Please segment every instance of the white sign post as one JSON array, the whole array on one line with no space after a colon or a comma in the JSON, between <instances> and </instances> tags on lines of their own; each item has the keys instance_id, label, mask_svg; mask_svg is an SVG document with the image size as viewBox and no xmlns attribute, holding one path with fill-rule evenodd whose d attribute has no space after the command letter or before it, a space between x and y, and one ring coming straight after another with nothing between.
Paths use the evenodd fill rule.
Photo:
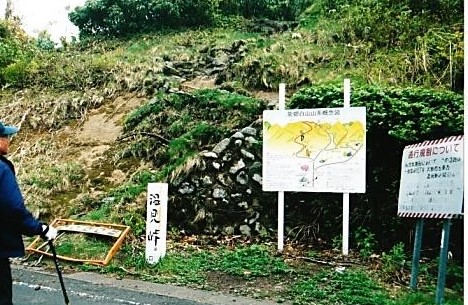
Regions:
<instances>
[{"instance_id":1,"label":"white sign post","mask_svg":"<svg viewBox=\"0 0 468 305\"><path fill-rule=\"evenodd\" d=\"M167 222L168 185L167 183L148 183L147 202L146 236L146 249L145 253L146 261L151 264L157 263L161 258L165 256L166 250Z\"/></svg>"},{"instance_id":2,"label":"white sign post","mask_svg":"<svg viewBox=\"0 0 468 305\"><path fill-rule=\"evenodd\" d=\"M343 209L342 230L343 234L342 239L342 251L343 255L348 255L349 251L349 193L345 192L343 195ZM350 79L344 79L344 107L349 109L350 105L350 92L351 88L350 83Z\"/></svg>"},{"instance_id":3,"label":"white sign post","mask_svg":"<svg viewBox=\"0 0 468 305\"><path fill-rule=\"evenodd\" d=\"M277 247L279 252L282 252L284 247L284 191L279 191L278 194L278 247ZM285 84L280 82L279 87L279 102L278 106L279 110L285 110Z\"/></svg>"}]
</instances>

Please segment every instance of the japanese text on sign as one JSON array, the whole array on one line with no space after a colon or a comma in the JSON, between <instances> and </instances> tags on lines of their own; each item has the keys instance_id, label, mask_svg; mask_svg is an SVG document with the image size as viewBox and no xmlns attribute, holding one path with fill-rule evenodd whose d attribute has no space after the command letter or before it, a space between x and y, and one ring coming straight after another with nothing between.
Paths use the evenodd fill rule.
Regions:
<instances>
[{"instance_id":1,"label":"japanese text on sign","mask_svg":"<svg viewBox=\"0 0 468 305\"><path fill-rule=\"evenodd\" d=\"M462 214L463 196L463 136L460 136L425 142L405 147L402 160L401 176L399 196L398 211L398 216L437 218L450 218Z\"/></svg>"},{"instance_id":2,"label":"japanese text on sign","mask_svg":"<svg viewBox=\"0 0 468 305\"><path fill-rule=\"evenodd\" d=\"M150 263L156 263L165 255L166 247L167 217L167 209L168 185L164 183L148 183L147 208L146 233L146 260Z\"/></svg>"},{"instance_id":3,"label":"japanese text on sign","mask_svg":"<svg viewBox=\"0 0 468 305\"><path fill-rule=\"evenodd\" d=\"M263 180L262 187L264 191L324 192L338 192L365 193L366 163L366 109L362 107L349 107L347 108L327 108L284 110L267 110L263 112Z\"/></svg>"}]
</instances>

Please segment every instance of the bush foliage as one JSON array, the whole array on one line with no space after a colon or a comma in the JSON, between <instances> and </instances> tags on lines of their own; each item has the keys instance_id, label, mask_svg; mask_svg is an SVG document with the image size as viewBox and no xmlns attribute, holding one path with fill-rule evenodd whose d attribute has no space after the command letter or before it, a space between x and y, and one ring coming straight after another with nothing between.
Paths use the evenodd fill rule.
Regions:
<instances>
[{"instance_id":1,"label":"bush foliage","mask_svg":"<svg viewBox=\"0 0 468 305\"><path fill-rule=\"evenodd\" d=\"M373 86L362 86L352 89L351 106L366 106L367 120L367 159L366 163L367 173L367 184L366 193L352 196L352 208L351 219L352 225L357 227L365 226L377 235L375 239L379 241L384 248L394 245L409 229L404 226L412 224L402 220L396 216L402 153L405 146L410 144L457 135L463 135L463 96L449 91L415 88L397 88ZM343 88L333 85L325 85L301 89L289 101L288 109L297 109L342 107L344 103L343 98ZM314 207L310 211L324 215L340 215L340 196L323 195L320 201L314 193ZM316 224L329 234L333 232L339 234L334 223L329 216L322 224ZM298 219L314 217L306 210L301 208L297 215Z\"/></svg>"},{"instance_id":2,"label":"bush foliage","mask_svg":"<svg viewBox=\"0 0 468 305\"><path fill-rule=\"evenodd\" d=\"M214 145L235 128L239 128L252 122L255 116L265 108L262 101L221 90L213 90L203 89L190 94L175 93L166 95L157 95L149 102L130 114L125 123L124 132L128 134L140 135L131 145L127 145L124 155L133 155L152 161L159 166L180 165L186 158L210 145ZM168 146L161 145L161 141ZM163 142L167 138L167 143Z\"/></svg>"},{"instance_id":3,"label":"bush foliage","mask_svg":"<svg viewBox=\"0 0 468 305\"><path fill-rule=\"evenodd\" d=\"M217 17L223 15L228 16L233 15L242 16L246 18L265 18L279 20L295 20L300 14L312 1L308 0L244 0L240 1L224 0L189 0L177 0L173 1L163 0L97 0L88 2L83 6L77 8L68 15L70 19L80 30L80 36L103 36L118 37L127 36L131 34L155 31L170 28L180 28L206 26L212 25Z\"/></svg>"},{"instance_id":4,"label":"bush foliage","mask_svg":"<svg viewBox=\"0 0 468 305\"><path fill-rule=\"evenodd\" d=\"M213 20L214 12L214 7L211 1L196 0L190 1L177 0L173 1L157 0L98 0L86 2L84 6L78 7L68 15L70 19L80 30L80 36L106 36L119 37L137 33L160 30L166 28L175 28L206 25L210 25Z\"/></svg>"},{"instance_id":5,"label":"bush foliage","mask_svg":"<svg viewBox=\"0 0 468 305\"><path fill-rule=\"evenodd\" d=\"M247 18L264 18L276 20L294 20L314 1L310 0L237 0L219 0L219 11L224 15L238 15Z\"/></svg>"},{"instance_id":6,"label":"bush foliage","mask_svg":"<svg viewBox=\"0 0 468 305\"><path fill-rule=\"evenodd\" d=\"M0 20L0 85L3 86L9 84L16 83L22 80L28 73L30 69L34 69L34 65L31 66L30 63L37 51L30 39L21 28L17 22L8 20Z\"/></svg>"}]
</instances>

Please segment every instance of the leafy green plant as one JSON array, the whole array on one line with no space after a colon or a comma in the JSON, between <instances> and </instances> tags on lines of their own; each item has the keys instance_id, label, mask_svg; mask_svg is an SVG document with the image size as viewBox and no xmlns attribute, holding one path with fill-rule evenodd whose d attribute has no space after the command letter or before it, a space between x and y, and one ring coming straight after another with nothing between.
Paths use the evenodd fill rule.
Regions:
<instances>
[{"instance_id":1,"label":"leafy green plant","mask_svg":"<svg viewBox=\"0 0 468 305\"><path fill-rule=\"evenodd\" d=\"M342 243L343 239L342 235L338 235L338 236L333 237L331 243L333 249L338 250L342 248Z\"/></svg>"},{"instance_id":2,"label":"leafy green plant","mask_svg":"<svg viewBox=\"0 0 468 305\"><path fill-rule=\"evenodd\" d=\"M354 235L354 239L360 254L362 258L369 258L374 252L377 245L377 242L375 238L375 234L372 233L368 228L362 227L358 227L355 232Z\"/></svg>"},{"instance_id":3,"label":"leafy green plant","mask_svg":"<svg viewBox=\"0 0 468 305\"><path fill-rule=\"evenodd\" d=\"M132 231L132 234L136 236L141 236L145 234L146 230L146 219L144 214L142 213L135 213L137 212L129 213L127 212L123 217L123 223L128 226L130 226Z\"/></svg>"},{"instance_id":4,"label":"leafy green plant","mask_svg":"<svg viewBox=\"0 0 468 305\"><path fill-rule=\"evenodd\" d=\"M464 277L464 271L462 266L452 260L449 260L447 266L447 275L446 286L449 287L455 291L458 292L462 293L464 288L462 284Z\"/></svg>"},{"instance_id":5,"label":"leafy green plant","mask_svg":"<svg viewBox=\"0 0 468 305\"><path fill-rule=\"evenodd\" d=\"M382 253L382 269L383 273L390 278L394 278L399 273L406 267L407 260L407 256L406 256L404 243L399 242L390 249L390 251Z\"/></svg>"},{"instance_id":6,"label":"leafy green plant","mask_svg":"<svg viewBox=\"0 0 468 305\"><path fill-rule=\"evenodd\" d=\"M272 1L264 0L242 0L238 1L228 0L221 0L219 3L219 10L222 14L231 15L240 15L249 18L265 18L277 20L295 20L300 13L314 1L306 0L296 0L288 1L276 0Z\"/></svg>"},{"instance_id":7,"label":"leafy green plant","mask_svg":"<svg viewBox=\"0 0 468 305\"><path fill-rule=\"evenodd\" d=\"M177 250L169 251L166 255L158 264L151 266L145 263L143 258L138 258L134 255L125 255L133 261L126 259L125 263L136 267L141 271L148 270L152 281L164 282L200 284L204 282L206 272L212 271L223 272L235 276L248 278L259 277L263 277L275 274L284 274L290 272L290 269L280 258L274 257L266 247L261 245L252 245L250 246L240 246L233 249L219 248L212 250L202 250L191 247L185 248L185 252ZM131 251L129 248L124 248L126 252ZM137 259L139 263L135 262Z\"/></svg>"}]
</instances>

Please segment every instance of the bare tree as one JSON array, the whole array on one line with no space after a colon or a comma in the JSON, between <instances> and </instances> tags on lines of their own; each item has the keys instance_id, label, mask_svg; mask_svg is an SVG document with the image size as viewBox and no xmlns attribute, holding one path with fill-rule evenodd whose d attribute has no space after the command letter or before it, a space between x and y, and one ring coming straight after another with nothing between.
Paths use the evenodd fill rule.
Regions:
<instances>
[{"instance_id":1,"label":"bare tree","mask_svg":"<svg viewBox=\"0 0 468 305\"><path fill-rule=\"evenodd\" d=\"M8 0L6 1L5 16L5 20L11 19L13 16L13 9L12 0Z\"/></svg>"}]
</instances>

